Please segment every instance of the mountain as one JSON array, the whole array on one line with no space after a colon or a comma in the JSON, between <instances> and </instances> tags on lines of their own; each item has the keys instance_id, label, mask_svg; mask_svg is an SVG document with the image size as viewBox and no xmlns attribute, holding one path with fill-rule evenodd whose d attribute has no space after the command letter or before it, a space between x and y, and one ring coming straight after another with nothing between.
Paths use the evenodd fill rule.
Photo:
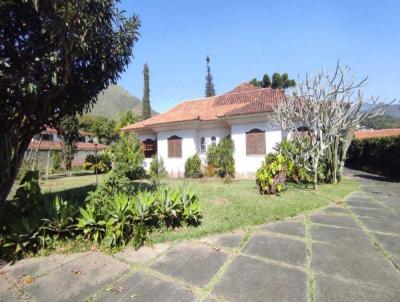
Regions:
<instances>
[{"instance_id":1,"label":"mountain","mask_svg":"<svg viewBox=\"0 0 400 302\"><path fill-rule=\"evenodd\" d=\"M388 105L385 105L383 109L384 109L384 115L391 116L391 117L400 118L400 105L398 104L392 104ZM362 111L367 111L371 110L374 106L373 104L367 104L369 103L365 104L364 104L362 108Z\"/></svg>"},{"instance_id":2,"label":"mountain","mask_svg":"<svg viewBox=\"0 0 400 302\"><path fill-rule=\"evenodd\" d=\"M117 119L120 113L131 109L137 114L141 115L142 111L142 103L137 97L133 96L127 91L119 85L110 85L104 92L99 94L97 103L93 107L90 113L93 115L106 117L112 119ZM152 110L152 115L156 115L158 113Z\"/></svg>"}]
</instances>

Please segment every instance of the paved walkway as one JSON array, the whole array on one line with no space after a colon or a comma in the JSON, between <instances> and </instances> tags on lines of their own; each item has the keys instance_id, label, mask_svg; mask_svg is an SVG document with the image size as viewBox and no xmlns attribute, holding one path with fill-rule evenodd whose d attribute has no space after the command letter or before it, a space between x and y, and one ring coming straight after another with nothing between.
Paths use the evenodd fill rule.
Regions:
<instances>
[{"instance_id":1,"label":"paved walkway","mask_svg":"<svg viewBox=\"0 0 400 302\"><path fill-rule=\"evenodd\" d=\"M195 241L157 245L153 248L143 248L138 251L127 249L122 253L110 256L95 252L23 260L14 265L3 268L0 274L0 301L30 300L37 301L78 301L83 300L106 301L339 301L400 301L400 184L383 181L367 174L352 173L360 176L361 188L346 199L344 204L331 206L304 216L299 216L287 221L263 225L246 232L239 231L234 233L208 237Z\"/></svg>"}]
</instances>

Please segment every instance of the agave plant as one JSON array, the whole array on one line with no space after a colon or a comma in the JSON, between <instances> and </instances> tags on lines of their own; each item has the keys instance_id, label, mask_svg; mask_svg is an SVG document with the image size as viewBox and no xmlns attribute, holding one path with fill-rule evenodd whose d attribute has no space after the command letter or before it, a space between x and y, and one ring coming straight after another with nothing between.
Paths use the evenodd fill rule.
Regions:
<instances>
[{"instance_id":1,"label":"agave plant","mask_svg":"<svg viewBox=\"0 0 400 302\"><path fill-rule=\"evenodd\" d=\"M155 197L157 201L157 213L160 220L164 221L169 220L170 225L171 224L178 219L182 209L180 199L180 194L179 190L171 191L167 187L163 187L158 189L155 193Z\"/></svg>"},{"instance_id":2,"label":"agave plant","mask_svg":"<svg viewBox=\"0 0 400 302\"><path fill-rule=\"evenodd\" d=\"M57 197L47 202L45 209L45 218L42 218L43 226L40 228L47 233L51 233L54 237L63 236L67 235L72 232L76 229L76 225L74 223L74 217L76 217L76 207L74 203L63 200L60 196L55 196Z\"/></svg>"},{"instance_id":3,"label":"agave plant","mask_svg":"<svg viewBox=\"0 0 400 302\"><path fill-rule=\"evenodd\" d=\"M193 192L190 188L185 188L187 187L183 186L180 191L180 196L183 208L183 214L182 212L183 218L184 220L189 223L198 223L201 216L200 204L199 200L199 196Z\"/></svg>"},{"instance_id":4,"label":"agave plant","mask_svg":"<svg viewBox=\"0 0 400 302\"><path fill-rule=\"evenodd\" d=\"M133 204L132 211L134 215L140 222L144 222L153 218L154 215L155 205L156 198L154 194L146 190L144 191L140 191L136 196Z\"/></svg>"},{"instance_id":5,"label":"agave plant","mask_svg":"<svg viewBox=\"0 0 400 302\"><path fill-rule=\"evenodd\" d=\"M79 210L82 217L78 218L77 228L81 230L85 236L95 242L99 242L105 232L106 223L102 220L99 220L95 214L95 207L89 205L86 210L80 207Z\"/></svg>"}]
</instances>

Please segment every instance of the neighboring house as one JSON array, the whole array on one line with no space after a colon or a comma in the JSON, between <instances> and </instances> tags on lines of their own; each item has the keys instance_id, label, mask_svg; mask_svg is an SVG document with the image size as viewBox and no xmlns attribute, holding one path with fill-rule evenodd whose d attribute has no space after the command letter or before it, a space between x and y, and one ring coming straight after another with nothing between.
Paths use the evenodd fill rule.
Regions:
<instances>
[{"instance_id":1,"label":"neighboring house","mask_svg":"<svg viewBox=\"0 0 400 302\"><path fill-rule=\"evenodd\" d=\"M400 134L400 128L393 128L391 129L369 130L358 130L354 132L354 137L357 139L376 138L380 137L399 136Z\"/></svg>"},{"instance_id":2,"label":"neighboring house","mask_svg":"<svg viewBox=\"0 0 400 302\"><path fill-rule=\"evenodd\" d=\"M218 144L221 139L228 136L232 138L235 147L234 156L235 161L236 177L242 178L253 177L267 153L272 152L277 143L281 142L285 135L280 129L272 128L267 124L266 117L272 110L274 104L284 97L284 90L265 88L259 88L247 83L243 83L231 91L222 95L201 99L185 101L166 112L137 123L124 127L123 130L136 133L143 144L146 158L145 163L148 168L152 155L156 154L164 159L166 170L174 177L183 176L185 162L187 158L197 153L205 164L207 148L211 145Z\"/></svg>"},{"instance_id":3,"label":"neighboring house","mask_svg":"<svg viewBox=\"0 0 400 302\"><path fill-rule=\"evenodd\" d=\"M51 161L52 152L61 151L62 147L61 139L58 135L56 129L48 128L40 134L36 136L32 139L25 156L36 157L41 167L44 168L47 164L48 159ZM88 154L95 154L96 150L99 151L108 148L108 146L103 144L97 144L97 146L91 142L91 133L82 131L79 131L80 135L79 142L76 143L76 147L77 151L75 155L72 163L72 167L81 166L83 162ZM52 167L52 161L48 164Z\"/></svg>"}]
</instances>

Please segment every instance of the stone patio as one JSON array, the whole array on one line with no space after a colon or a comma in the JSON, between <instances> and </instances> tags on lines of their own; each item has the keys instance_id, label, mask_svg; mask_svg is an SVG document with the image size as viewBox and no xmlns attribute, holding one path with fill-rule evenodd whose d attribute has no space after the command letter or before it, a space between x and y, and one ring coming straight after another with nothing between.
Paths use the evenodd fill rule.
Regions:
<instances>
[{"instance_id":1,"label":"stone patio","mask_svg":"<svg viewBox=\"0 0 400 302\"><path fill-rule=\"evenodd\" d=\"M400 184L363 173L352 171L352 177L356 177L361 183L360 190L347 197L343 205L335 205L285 221L258 226L249 230L211 236L192 241L167 243L143 248L138 251L129 248L112 256L96 252L67 255L60 255L22 260L14 265L7 265L0 270L0 301L225 301L400 301Z\"/></svg>"}]
</instances>

